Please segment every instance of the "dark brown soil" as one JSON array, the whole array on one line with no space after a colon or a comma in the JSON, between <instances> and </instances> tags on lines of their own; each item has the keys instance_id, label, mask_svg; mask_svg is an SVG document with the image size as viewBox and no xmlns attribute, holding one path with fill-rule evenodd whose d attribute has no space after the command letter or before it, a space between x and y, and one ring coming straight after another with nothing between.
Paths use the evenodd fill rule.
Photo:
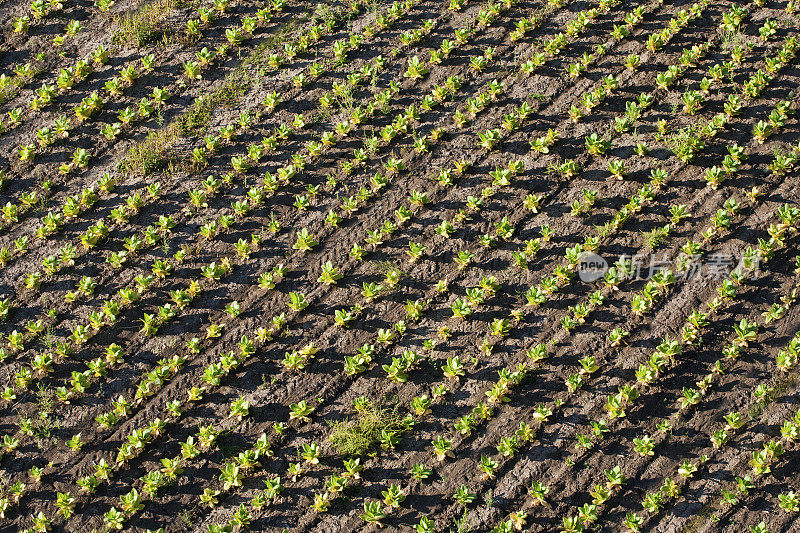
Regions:
<instances>
[{"instance_id":1,"label":"dark brown soil","mask_svg":"<svg viewBox=\"0 0 800 533\"><path fill-rule=\"evenodd\" d=\"M52 520L51 531L103 531L105 517L133 487L142 494L143 507L125 517L125 530L208 531L246 508L252 531L373 531L360 515L394 483L407 498L382 521L386 530L410 531L426 515L439 531L490 531L517 510L529 513L524 531L561 531L564 517L576 516L607 469L621 465L627 480L598 510L594 530L623 531L627 513L643 516L642 531L746 531L763 520L771 532L796 530L797 516L778 507L778 495L797 488L797 443L784 441L785 452L736 505L720 505L721 491L752 470L748 462L798 408L797 370L779 371L775 359L800 329L797 301L778 320L765 325L764 313L798 287L796 230L709 320L697 345L684 344L681 355L635 401L592 449L581 450L575 440L606 414L605 403L623 384L636 384L636 371L664 338L679 340L688 315L716 298L723 278L705 275L673 283L643 317L631 312L631 301L645 287L645 280L622 281L617 291L573 277L537 308L526 306L525 292L551 275L567 251L612 219L660 167L669 177L639 212L600 241L598 253L606 259L645 254L674 259L687 239L702 240L701 233L731 197L742 203L731 223L702 248L704 261L720 253L736 257L768 236L778 207L800 201L797 171L779 177L768 168L778 151L800 150L797 114L761 145L753 139L752 129L783 99L798 109L799 63L792 59L688 164L680 161L657 131L661 119L670 133L711 119L800 27L784 2L752 3L738 32L722 33L718 24L735 3L714 0L656 53L644 46L690 2L641 3L644 17L623 40L610 35L640 3L624 1L603 12L531 75L520 73L519 66L593 3L580 0L561 7L528 1L514 3L484 27L473 23L486 4L470 0L458 12L435 0L422 0L408 6L391 26L370 36L364 32L391 3L329 4L337 22L308 51L276 71L268 58L317 23L312 2L292 2L196 81L186 82L183 63L226 42L226 32L269 3L235 1L195 39L113 47L113 59L38 114L26 108L36 89L102 43L112 46L113 16L138 9L137 2L119 2L105 15L88 2L66 3L63 11L35 23L27 36L12 33L11 20L28 11L26 2L0 5L4 31L0 72L33 59L72 18L81 20L86 28L41 64L42 71L0 106L1 113L23 106L23 123L0 136L0 166L7 172L0 207L35 189L43 199L0 230L0 248L13 249L15 240L28 236L31 244L0 269L0 300L8 298L14 308L0 325L7 356L0 369L0 389L15 388L14 400L0 400L0 435L19 437L19 446L0 457L4 497L18 480L26 484L23 497L8 506L0 531L24 530L40 511ZM364 472L320 513L311 506L331 475L343 472L343 459L327 438L332 423L354 417L359 397L409 413L411 401L445 383L450 390L389 449L376 446L361 458ZM319 114L319 98L380 57L386 65L368 84L353 87L351 105L365 104L397 82L386 113L375 113L248 212L209 241L198 233L204 225L229 215L267 173L275 173L350 114L347 105ZM157 66L67 137L38 152L32 163L20 161L16 148L97 90L124 67L153 52ZM15 377L70 336L109 300L182 248L187 256L116 317L24 388ZM462 81L454 96L424 112L411 128L350 173L342 169L364 142L455 75ZM218 189L202 209L189 209L189 192L203 187L201 180L231 172L231 161L299 114L316 118ZM190 388L203 386L205 369L284 312L287 326L193 403L185 401ZM215 92L219 98L195 128L183 128L166 146L159 166L146 172L120 166L147 137L177 126L203 96ZM117 187L46 240L34 236L42 218L108 172L117 176ZM742 318L759 324L758 334L714 381L699 404L681 410L682 391L710 373ZM144 494L142 477L181 454L181 445L207 425L222 430L216 444L181 462L182 471L152 497ZM528 373L469 435L458 433L453 424L483 402L503 371L528 361ZM111 142L99 130L156 88L164 88L172 95L158 117L137 121ZM728 78L714 84L696 115L684 114L681 98L744 43L750 48ZM124 358L67 403L55 396L114 342L123 348ZM241 485L223 491L220 470L264 434L275 452L243 473ZM391 157L407 167L333 228L325 219L381 172ZM411 57L423 58L464 27L476 27L473 36L417 82L405 76ZM117 270L105 260L166 215L176 221L166 240L146 245ZM145 314L154 314L192 281L199 282L199 295L149 337L140 332ZM237 124L243 111L255 117L201 167L190 165L192 151L227 124ZM525 101L532 114L491 152L478 146L478 134L497 127ZM703 178L706 169L720 163L735 142L749 154L741 169L713 190ZM38 290L25 289L25 278L70 242L78 249L74 264L43 277ZM162 359L182 355L186 363L142 401L136 401L137 387ZM610 75L618 76L619 88L576 124L569 109ZM685 49L706 43L708 51L667 90L656 88L657 76L678 62ZM488 276L495 276L499 288L461 321L450 307ZM122 224L107 218L131 195L158 180L163 191ZM160 417L166 428L131 459L117 464L119 446ZM668 477L681 481L681 493L656 512L643 511L642 500ZM648 92L656 99L628 132L614 132L614 118L624 116L627 103ZM722 449L713 449L709 437L733 410L751 417ZM392 382L383 367L409 349L424 357L405 382ZM494 182L489 173L515 159L526 167L475 209L472 203ZM452 119L496 79L505 88L462 127ZM523 422L537 427L536 436L507 458L496 446ZM403 205L414 214L374 248L364 241ZM607 297L570 333L561 321L598 289ZM306 443L320 444L320 461L293 480L288 470ZM512 257L548 225L554 234L521 270ZM347 375L343 363L366 343L377 346L374 359L361 374ZM689 214L654 248L645 234L670 222L670 207L681 203ZM115 468L91 495L76 484L103 459ZM600 368L573 392L565 384L587 354L596 357ZM122 395L131 405L129 414L107 429L95 421ZM318 351L303 370L286 369L283 356L312 343ZM177 36L201 6L186 1L166 18ZM277 475L285 487L279 498L258 509L250 501ZM111 229L106 239L85 250L79 238L103 216ZM335 43L361 33L365 40L342 64L333 64ZM565 68L603 44L606 52L575 80ZM57 172L79 147L92 154L87 169L65 175ZM46 327L14 352L9 337L40 318ZM316 61L328 65L319 78L298 89L291 79ZM514 234L486 248L478 242L507 217ZM203 278L200 268L229 259L233 270L219 281ZM549 153L536 154L529 143L552 128L560 133ZM614 141L601 156L587 154L584 139L594 133ZM441 435L452 439L453 457L438 462L430 442ZM596 190L599 198L586 216L571 215L571 203ZM282 264L287 273L271 291L258 286L259 276ZM449 187L435 179L458 160L470 165ZM535 13L542 16L536 29L512 40L516 22ZM290 406L304 399L315 407L308 422L290 418ZM442 364L458 355L466 371L457 381L443 375ZM534 507L528 490L534 481L550 487L545 506ZM659 436L653 456L634 453L634 438ZM319 242L306 254L292 248L302 227ZM470 211L448 239L434 233L434 227ZM344 276L333 286L317 282L327 260ZM59 492L75 496L74 515L63 517L55 503ZM358 305L363 307L347 328L335 324L334 313ZM86 275L98 284L92 295L67 298ZM437 128L445 133L422 154L413 143ZM524 353L538 343L548 343L547 358L533 365ZM678 476L679 465L708 456L689 481ZM239 397L251 402L248 417L229 417L231 403ZM486 478L478 468L484 454L500 461L494 477ZM404 319L408 328L387 344L376 337ZM234 244L261 234L249 257L237 256ZM569 179L551 168L573 158L581 170ZM624 181L611 178L607 163L621 158L627 166ZM502 338L488 333L493 320L510 318L511 328ZM430 479L415 481L408 470L421 462L434 470ZM287 306L291 293L303 293L310 305L298 313ZM417 320L407 317L406 303L417 299L428 303ZM765 41L758 32L768 18L779 23L776 35ZM401 46L401 37L429 24L420 42ZM424 243L428 252L417 262L408 257L409 243ZM481 72L470 63L492 46L495 54ZM275 112L264 112L263 101L273 90L282 96ZM465 507L452 496L464 485L477 497ZM205 489L221 490L214 508L200 504ZM371 302L361 292L367 282L385 286ZM630 332L619 347L608 339L614 327ZM476 254L464 269L453 261L466 249ZM632 53L640 54L642 67L628 70L623 62ZM764 402L754 395L758 385L777 386ZM553 409L545 424L536 421L536 410L543 405ZM526 209L524 198L541 194L540 210ZM428 204L411 206L413 192L427 192ZM388 268L402 273L394 288L384 280ZM206 338L209 324L226 324L219 337ZM84 444L78 453L65 445L77 433ZM171 416L166 403L182 401L182 415ZM34 420L33 437L19 430L26 418ZM350 254L356 243L367 249L363 261ZM755 186L763 193L752 203L744 193ZM225 311L232 301L243 310L236 318ZM665 436L656 425L667 418L673 427ZM297 195L307 195L311 206L297 209ZM185 347L194 336L200 339L198 354ZM31 467L43 468L41 481L30 476ZM509 313L524 308L520 321Z\"/></svg>"}]
</instances>

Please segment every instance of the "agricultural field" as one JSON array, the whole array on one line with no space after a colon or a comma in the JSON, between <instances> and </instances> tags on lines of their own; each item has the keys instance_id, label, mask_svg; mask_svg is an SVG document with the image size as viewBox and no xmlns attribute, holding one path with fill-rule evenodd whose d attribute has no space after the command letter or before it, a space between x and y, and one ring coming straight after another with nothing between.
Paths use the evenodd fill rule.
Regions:
<instances>
[{"instance_id":1,"label":"agricultural field","mask_svg":"<svg viewBox=\"0 0 800 533\"><path fill-rule=\"evenodd\" d=\"M800 532L800 178L800 3L796 0L540 0L295 0L32 0L1 3L0 84L0 531L133 532L343 531L492 532Z\"/></svg>"}]
</instances>

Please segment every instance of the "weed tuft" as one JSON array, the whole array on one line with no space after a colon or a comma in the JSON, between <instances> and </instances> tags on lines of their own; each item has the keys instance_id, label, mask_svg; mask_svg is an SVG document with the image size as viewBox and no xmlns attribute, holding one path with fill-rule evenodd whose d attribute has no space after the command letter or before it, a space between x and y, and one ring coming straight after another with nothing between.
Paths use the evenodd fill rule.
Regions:
<instances>
[{"instance_id":1,"label":"weed tuft","mask_svg":"<svg viewBox=\"0 0 800 533\"><path fill-rule=\"evenodd\" d=\"M347 420L331 423L331 432L328 439L333 443L336 452L344 456L362 456L375 447L380 441L383 432L399 432L406 429L406 424L396 406L390 407L383 407L371 401L366 401L359 404L357 408L357 415Z\"/></svg>"},{"instance_id":2,"label":"weed tuft","mask_svg":"<svg viewBox=\"0 0 800 533\"><path fill-rule=\"evenodd\" d=\"M170 13L180 6L181 0L154 0L143 5L138 9L115 17L114 22L119 29L113 36L112 43L120 45L129 45L134 44L140 47L160 40L167 30L166 22Z\"/></svg>"}]
</instances>

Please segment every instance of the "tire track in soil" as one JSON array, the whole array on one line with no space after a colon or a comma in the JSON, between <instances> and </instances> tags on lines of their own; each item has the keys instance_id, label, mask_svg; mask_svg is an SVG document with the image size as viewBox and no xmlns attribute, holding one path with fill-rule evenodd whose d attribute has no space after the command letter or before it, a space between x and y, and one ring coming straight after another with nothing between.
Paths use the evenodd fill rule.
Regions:
<instances>
[{"instance_id":1,"label":"tire track in soil","mask_svg":"<svg viewBox=\"0 0 800 533\"><path fill-rule=\"evenodd\" d=\"M236 236L239 236L237 235L232 236L234 237L227 239L230 241L234 241ZM298 270L300 270L303 268L298 267ZM197 263L204 263L201 261L199 262Z\"/></svg>"},{"instance_id":2,"label":"tire track in soil","mask_svg":"<svg viewBox=\"0 0 800 533\"><path fill-rule=\"evenodd\" d=\"M789 392L782 394L780 399L767 407L767 412L761 416L761 420L749 434L737 434L726 447L730 459L727 464L721 460L718 468L706 474L708 479L700 478L693 480L691 484L698 490L706 489L709 484L717 483L721 487L729 484L732 479L732 473L726 470L727 465L735 465L739 475L753 474L747 463L753 451L761 447L765 441L780 434L780 426L790 412L796 411L799 394L796 382L789 387ZM681 517L673 516L666 516L655 525L662 531L697 531L699 527L706 525L713 530L725 522L717 524L710 520L700 525L688 523L696 512L700 502L690 504L686 502L686 494L679 496L679 501L685 505L686 512ZM791 456L797 454L797 444L787 446L784 442L786 453L777 461L778 465L791 465ZM763 476L755 480L756 488L752 489L759 495L763 490L761 483ZM775 529L768 515L766 519L771 531L793 531L791 527L784 529ZM747 517L752 509L745 509L740 500L740 509ZM675 520L685 519L682 524L676 525ZM709 487L710 491L717 492L713 487ZM661 524L667 520L666 526ZM738 523L743 524L746 520Z\"/></svg>"},{"instance_id":3,"label":"tire track in soil","mask_svg":"<svg viewBox=\"0 0 800 533\"><path fill-rule=\"evenodd\" d=\"M509 471L505 477L501 476L498 476L498 480L502 478L501 485L511 485L510 491L517 492L520 487L528 485L525 483L518 482L519 478L515 476L513 471ZM530 414L531 408L523 408L523 411L513 411L513 414L517 415L521 414L524 416L516 417L508 417L507 421L506 426L513 426L512 421L518 420L521 418L526 420L530 419ZM526 464L521 468L514 467L514 471L518 470L522 470L527 474L529 474L529 469L531 468L542 471L547 471L548 469L544 467L539 468L534 464L533 468L528 464ZM559 429L559 425L557 424L548 433L552 434L554 439L558 436L563 434L564 432ZM518 400L513 403L521 403L523 406L529 403L534 403L532 398L530 402L524 400ZM551 476L561 479L567 478L562 471L558 476ZM481 433L489 433L493 432L492 428L488 428ZM568 421L564 421L564 425L569 426L572 424ZM491 447L486 445L485 449L480 451L487 451ZM539 436L540 440L544 440L547 438L541 435ZM551 494L554 493L558 494L558 490L552 490ZM505 502L507 498L502 496L500 499ZM602 394L597 394L596 396L604 398ZM483 523L487 522L482 516L481 518ZM526 459L528 461L532 463L533 459ZM511 506L509 510L518 507ZM592 390L596 388L593 384L592 386ZM506 482L509 478L513 481ZM668 302L668 305L673 303L675 302ZM676 298L682 295L678 294ZM536 448L541 448L541 446L537 446ZM562 418L560 414L558 418ZM539 460L538 456L535 460ZM550 489L554 489L552 485ZM538 517L541 513L537 513ZM490 438L485 440L491 440ZM596 472L598 470L592 470ZM687 290L686 292L691 292ZM476 452L475 456L477 456Z\"/></svg>"},{"instance_id":4,"label":"tire track in soil","mask_svg":"<svg viewBox=\"0 0 800 533\"><path fill-rule=\"evenodd\" d=\"M487 431L487 433L488 433L488 432Z\"/></svg>"},{"instance_id":5,"label":"tire track in soil","mask_svg":"<svg viewBox=\"0 0 800 533\"><path fill-rule=\"evenodd\" d=\"M550 432L555 436L559 435L563 432L557 426ZM572 423L570 421L566 421L564 425L568 426ZM542 467L537 469L543 471L544 471L548 468ZM608 387L606 392L610 392L612 389L612 387ZM683 303L679 301L680 307L683 307ZM602 398L606 397L603 395L598 395L598 397ZM586 419L592 418L587 415ZM690 291L683 291L686 292L692 292ZM576 350L579 352L582 350ZM676 295L677 297L681 295ZM669 328L666 330L669 331ZM592 471L596 471L596 469ZM562 478L563 480L563 475Z\"/></svg>"},{"instance_id":6,"label":"tire track in soil","mask_svg":"<svg viewBox=\"0 0 800 533\"><path fill-rule=\"evenodd\" d=\"M716 203L718 204L722 202L721 197L725 195L722 194L717 194L717 196L721 199ZM730 184L731 188L735 189L736 188L734 184ZM709 208L708 212L713 212L713 208ZM625 250L625 253L632 253L628 250ZM765 153L768 151L765 149L761 151ZM607 389L610 391L611 389L612 388ZM692 203L696 203L698 202L694 202ZM714 205L716 204L712 204L710 205ZM709 191L704 191L707 192Z\"/></svg>"},{"instance_id":7,"label":"tire track in soil","mask_svg":"<svg viewBox=\"0 0 800 533\"><path fill-rule=\"evenodd\" d=\"M798 459L798 452L796 443L790 444L783 442L786 452L778 461L778 465L772 467L772 473L765 475L769 480L765 483L764 477L760 478L755 489L756 493L740 497L740 501L737 505L734 514L726 518L724 522L711 519L705 523L712 527L719 528L721 523L730 524L741 524L747 527L754 526L759 522L764 521L770 531L794 531L790 524L797 519L796 513L788 512L778 506L779 502L777 498L779 494L789 492L785 489L796 491L797 487L787 487L792 481L792 467ZM796 390L794 394L783 394L779 401L789 404L793 399L795 408L799 399ZM780 420L768 428L774 435L780 431ZM782 420L786 418L794 409L783 408L782 413ZM759 514L754 520L750 519L754 514Z\"/></svg>"},{"instance_id":8,"label":"tire track in soil","mask_svg":"<svg viewBox=\"0 0 800 533\"><path fill-rule=\"evenodd\" d=\"M557 426L552 432L554 435L558 435L563 432L561 432ZM612 390L612 387L608 387L608 388L607 392ZM592 350L596 348L597 347L592 347L588 350ZM543 466L542 471L547 470ZM657 323L661 323L660 321L656 321ZM605 396L601 396L601 398L605 398ZM680 308L681 306L682 305L677 306ZM669 329L666 330L669 331ZM589 418L588 415L587 418ZM569 425L569 423L566 424Z\"/></svg>"}]
</instances>

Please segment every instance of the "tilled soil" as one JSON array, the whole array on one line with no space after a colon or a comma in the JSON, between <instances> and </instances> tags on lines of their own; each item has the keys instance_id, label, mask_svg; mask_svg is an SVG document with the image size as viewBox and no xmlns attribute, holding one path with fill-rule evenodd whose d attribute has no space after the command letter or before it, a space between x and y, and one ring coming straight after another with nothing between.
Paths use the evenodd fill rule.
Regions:
<instances>
[{"instance_id":1,"label":"tilled soil","mask_svg":"<svg viewBox=\"0 0 800 533\"><path fill-rule=\"evenodd\" d=\"M27 12L26 4L0 5L5 41L0 58L2 73L34 58L73 17L85 28L40 64L42 71L1 104L0 112L25 107L22 123L0 136L0 163L6 174L0 205L16 204L33 189L42 199L2 227L0 249L28 237L27 248L1 267L0 297L13 305L0 327L7 344L0 379L14 394L0 402L0 434L20 439L0 460L7 506L0 530L24 530L41 511L54 531L99 531L114 527L108 516L134 488L143 496L141 508L126 512L120 530L210 531L243 512L250 516L233 530L356 531L375 529L361 517L368 502L385 500L383 492L396 483L406 498L381 521L387 529L409 531L427 515L439 531L490 531L515 512L526 510L525 531L561 531L612 467L621 466L627 480L600 506L589 528L620 532L630 512L643 517L642 531L746 531L763 520L769 531L793 531L797 514L778 507L778 496L797 489L797 444L784 438L784 452L735 504L720 504L721 495L752 469L748 462L797 410L796 368L779 371L775 359L800 329L796 301L798 239L789 229L781 246L710 316L697 344L684 343L680 354L631 404L622 418L609 419L606 403L666 339L679 340L691 310L706 309L725 287L723 277L710 272L670 283L647 313L634 314L630 303L645 290L651 258L677 258L688 239L703 243L701 263L723 254L739 260L747 248L769 240L779 206L798 206L797 171L778 176L768 165L799 144L800 130L794 115L762 143L753 138L753 127L785 99L796 109L800 72L792 59L687 163L676 156L662 134L708 123L797 31L800 23L784 1L750 5L737 31L722 31L720 22L735 3L713 0L657 51L646 49L648 38L670 24L690 2L642 4L642 20L622 39L611 34L639 4L623 1L602 11L530 75L519 67L595 3L512 2L486 25L476 21L489 4L471 1L458 11L434 0L410 1L392 25L371 35L375 19L392 5L379 1L322 8L306 2L288 4L196 80L186 80L183 64L228 41L225 33L269 3L232 2L195 40L183 36L200 3L182 2L161 23L177 37L140 46L114 44L115 17L141 8L134 2L116 3L107 14L82 1L33 24L27 36L11 32L11 19ZM359 398L411 414L411 401L445 384L448 391L388 448L376 443L360 457L363 471L321 511L311 506L346 459L328 439L333 423L354 418ZM613 287L571 276L541 306L526 306L528 288L546 282L571 248L599 232L648 183L653 194L631 218L599 240L597 253L609 261L643 254L643 276ZM153 53L158 66L29 162L21 161L16 149L112 79L120 68ZM340 123L387 88L394 92L385 110L351 125L353 130L241 215L234 206ZM34 90L104 42L114 57L40 113L26 108ZM45 240L35 236L43 218L107 173L116 177L116 187ZM158 165L147 169L131 164L133 149L179 123L211 93L218 98L200 122L169 139ZM175 266L81 343L68 340L122 290L134 287L163 260ZM283 313L287 324L212 386L204 380L208 368ZM156 181L162 190L93 247L79 241L88 228ZM142 477L164 468L203 427L221 429L217 442L182 462L174 478L146 496ZM132 123L115 141L102 138L101 127L150 94L156 86L172 95L154 117ZM467 435L453 425L485 401L499 376L524 364L526 373ZM747 50L726 79L713 83L696 115L683 112L682 94L701 89L713 66L729 61L737 45ZM413 57L424 58L466 27L475 32L418 81L405 74ZM219 473L263 434L273 447L226 489ZM335 23L306 52L275 69L268 58L329 17ZM115 342L125 355L67 401L57 397ZM197 295L151 335L142 333L143 322L196 280ZM115 268L106 258L170 216L175 226ZM748 158L715 189L702 178L737 143ZM26 278L71 243L77 248L75 263L43 276L39 288L26 287ZM574 122L569 111L610 75L619 83L586 117ZM239 172L231 164L283 125L290 126L286 139ZM491 150L480 147L478 134L500 127L526 101L532 109L520 127L502 130L503 141ZM498 283L466 319L455 318L451 307L492 275ZM324 110L319 99L380 59L384 67ZM118 460L119 447L158 418L165 428L130 459ZM707 47L670 88L658 88L658 77L694 46ZM180 355L186 361L142 398L138 385L165 360ZM193 151L230 123L237 131L201 164L191 164ZM760 326L735 360L722 357L742 319ZM643 93L655 98L627 131L614 131L614 121ZM710 437L733 411L748 419L722 448L712 447ZM681 490L655 510L644 510L641 502L667 479L679 480ZM423 356L403 381L390 380L385 368L409 349ZM726 362L699 403L685 408L680 398L713 370L718 359ZM380 132L412 106L420 113L406 133L386 144ZM731 223L704 242L702 234L731 198L739 202ZM374 359L358 374L346 374L344 362L366 344L375 345ZM521 269L513 257L546 226L553 234ZM497 448L524 423L536 427L535 435L504 457ZM563 322L597 290L606 298L569 331ZM465 124L453 121L495 81L503 85ZM103 460L113 468L92 493L76 484ZM424 98L453 77L461 79L457 91L426 111ZM283 357L312 343L317 352L303 369L286 368ZM46 354L56 355L52 367L21 387L19 375ZM588 354L600 364L574 391L565 385ZM225 179L200 208L188 200L209 176ZM319 461L291 476L303 444L320 445ZM656 242L649 233L670 223L670 208L679 204L690 214ZM77 148L89 150L90 164L77 172L58 173ZM276 475L285 489L263 506L252 501ZM97 420L123 397L130 411L105 428ZM575 444L605 417L609 430L588 449ZM585 139L594 133L614 141L605 154L588 154ZM292 79L316 62L327 65L319 77L298 88ZM565 68L598 49L604 52L576 79ZM530 143L552 128L559 134L549 152L536 153ZM350 172L345 164L374 135L375 151ZM17 350L10 339L38 319L45 325ZM286 271L273 290L259 287L259 276L281 265ZM525 163L506 185L490 174L511 161ZM442 435L452 440L452 456L438 461L430 443ZM337 64L334 49L359 34L362 44ZM635 453L633 441L644 436L658 437L652 456ZM232 270L217 280L205 278L200 269L227 261ZM315 408L308 421L290 417L290 406L304 400ZM462 377L446 377L441 367L456 355L465 364ZM327 260L344 276L333 285L318 282ZM293 248L303 227L318 241L308 253ZM597 192L597 201L581 216L572 212L587 190ZM207 239L200 229L229 215L233 223ZM436 179L456 162L468 163L449 186ZM528 492L533 482L550 488L544 504L536 506ZM373 192L351 215L341 206L366 189ZM537 27L516 39L517 21L537 15ZM69 297L87 275L97 284L91 294ZM334 312L354 308L356 318L345 327L336 324ZM247 417L229 416L233 400L249 400ZM433 470L429 479L415 480L408 472L420 462ZM58 493L75 497L73 513L59 513ZM484 455L499 460L492 477L477 469ZM287 306L291 294L303 294L310 305L298 311ZM525 353L544 342L548 357L536 363ZM624 180L609 175L609 161L625 161ZM397 223L377 244L367 244L387 220ZM764 40L758 30L769 20L777 21L777 34ZM554 169L570 158L580 169L570 177ZM687 459L700 466L688 479L677 472ZM489 324L507 318L509 332L494 336ZM764 314L783 301L784 315L768 323ZM418 319L407 315L408 302L426 302ZM428 246L418 261L408 255L410 242ZM476 496L466 505L453 497L462 486ZM274 111L265 111L264 100L275 91L281 99ZM376 299L363 296L369 282L384 286ZM442 135L420 151L418 141L439 129ZM455 223L447 238L433 231L445 220ZM620 344L609 338L615 327L630 333ZM73 345L69 358L57 356L59 341ZM665 170L666 182L653 185L651 169ZM400 206L410 207L414 217L397 224ZM187 401L190 388L207 386L202 398ZM406 167L396 175L385 164L394 157ZM24 494L14 502L12 483L25 482ZM208 491L220 491L213 506L200 503ZM420 27L426 30L413 45L402 42ZM640 54L640 68L624 67L632 53ZM252 242L249 254L236 254L234 244ZM77 434L84 443L78 452L66 445ZM542 196L537 210L525 204L530 195ZM514 230L504 238L497 229L505 220ZM386 185L374 186L376 173L391 177ZM465 250L474 253L466 265L456 261ZM393 329L401 334L384 342L378 337ZM314 119L294 129L297 114ZM478 244L485 234L496 238L491 247ZM395 286L386 281L390 270L400 274ZM366 249L361 260L351 252L357 244ZM330 212L343 215L338 225L330 225ZM474 68L477 57L490 58L482 69ZM745 193L754 187L762 193L753 201ZM410 201L425 191L427 204ZM181 401L179 417L168 407ZM207 328L225 324L217 336Z\"/></svg>"}]
</instances>

